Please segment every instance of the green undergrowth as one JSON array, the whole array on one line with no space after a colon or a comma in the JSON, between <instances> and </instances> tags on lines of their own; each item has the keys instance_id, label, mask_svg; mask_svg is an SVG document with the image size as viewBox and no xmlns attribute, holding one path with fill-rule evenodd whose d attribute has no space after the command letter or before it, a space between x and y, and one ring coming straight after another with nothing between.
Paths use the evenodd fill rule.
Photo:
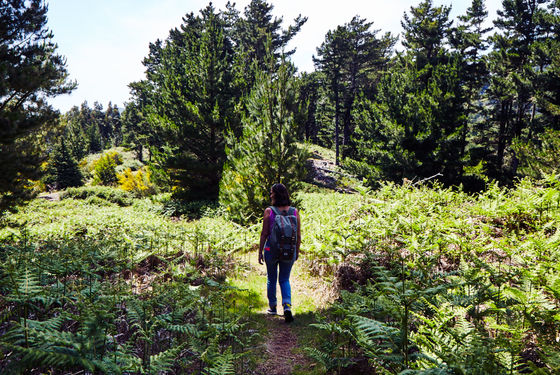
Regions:
<instances>
[{"instance_id":1,"label":"green undergrowth","mask_svg":"<svg viewBox=\"0 0 560 375\"><path fill-rule=\"evenodd\" d=\"M83 370L93 373L197 373L206 374L243 373L254 367L250 354L261 340L242 305L232 295L244 295L225 283L226 279L238 269L232 258L235 253L247 247L254 237L254 228L244 228L218 217L190 221L173 219L163 215L159 204L147 199L134 201L131 205L121 206L118 202L68 198L55 203L38 199L18 213L4 218L0 234L0 340L2 373L65 373Z\"/></svg>"},{"instance_id":2,"label":"green undergrowth","mask_svg":"<svg viewBox=\"0 0 560 375\"><path fill-rule=\"evenodd\" d=\"M433 374L554 374L560 371L558 343L560 324L560 284L558 263L560 239L560 186L554 178L538 183L522 180L515 188L507 189L492 185L482 194L472 195L438 186L385 185L377 191L330 199L311 194L305 200L306 246L308 267L312 273L330 275L341 294L338 300L317 316L320 323L312 325L322 332L321 346L309 346L306 350L326 373Z\"/></svg>"},{"instance_id":3,"label":"green undergrowth","mask_svg":"<svg viewBox=\"0 0 560 375\"><path fill-rule=\"evenodd\" d=\"M386 184L374 192L356 186L357 194L317 191L300 193L303 240L301 258L294 267L292 283L296 321L291 325L299 340L294 352L304 356L294 369L297 374L340 374L363 373L386 374L550 374L560 373L560 280L559 255L560 187L554 178L537 183L525 180L509 190L491 184L487 191L476 196L438 186ZM187 213L181 218L169 212L166 197L135 199L123 206L109 193L92 192L86 197L68 196L57 203L38 199L16 213L4 216L0 230L0 366L8 373L63 373L85 371L102 373L252 373L267 356L263 345L272 323L266 316L266 280L264 266L256 265L256 247L261 225L239 226L222 217L219 209L202 203L195 207L200 219L189 221ZM322 297L337 291L336 300Z\"/></svg>"}]
</instances>

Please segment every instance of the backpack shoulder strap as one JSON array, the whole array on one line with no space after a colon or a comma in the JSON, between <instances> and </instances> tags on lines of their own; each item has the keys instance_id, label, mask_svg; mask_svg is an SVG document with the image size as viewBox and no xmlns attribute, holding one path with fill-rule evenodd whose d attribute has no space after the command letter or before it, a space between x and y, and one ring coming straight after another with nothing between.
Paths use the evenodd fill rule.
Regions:
<instances>
[{"instance_id":1,"label":"backpack shoulder strap","mask_svg":"<svg viewBox=\"0 0 560 375\"><path fill-rule=\"evenodd\" d=\"M280 211L274 206L273 206L268 207L272 209L271 210L276 214L274 215L280 215Z\"/></svg>"},{"instance_id":2,"label":"backpack shoulder strap","mask_svg":"<svg viewBox=\"0 0 560 375\"><path fill-rule=\"evenodd\" d=\"M288 211L288 215L294 215L295 217L296 213L296 208L291 206L290 207Z\"/></svg>"}]
</instances>

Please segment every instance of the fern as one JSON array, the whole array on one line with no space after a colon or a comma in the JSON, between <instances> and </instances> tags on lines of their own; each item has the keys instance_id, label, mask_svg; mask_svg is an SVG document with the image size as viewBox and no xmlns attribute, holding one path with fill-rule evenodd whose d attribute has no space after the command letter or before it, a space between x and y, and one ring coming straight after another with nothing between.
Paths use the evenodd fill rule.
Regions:
<instances>
[{"instance_id":1,"label":"fern","mask_svg":"<svg viewBox=\"0 0 560 375\"><path fill-rule=\"evenodd\" d=\"M366 356L376 362L381 363L387 361L397 363L402 362L404 358L400 349L401 333L399 329L366 317L360 316L351 316L356 333L356 339L358 344L363 349Z\"/></svg>"},{"instance_id":2,"label":"fern","mask_svg":"<svg viewBox=\"0 0 560 375\"><path fill-rule=\"evenodd\" d=\"M411 335L411 339L423 353L416 364L417 367L426 370L432 368L449 371L453 373L478 375L489 374L500 374L500 368L496 363L494 343L490 338L483 336L473 323L466 319L470 306L458 307L448 303L442 303L439 307L435 305L432 306L434 313L430 318L418 314L417 318L421 320L423 324L419 325L418 331Z\"/></svg>"},{"instance_id":3,"label":"fern","mask_svg":"<svg viewBox=\"0 0 560 375\"><path fill-rule=\"evenodd\" d=\"M347 367L355 362L350 358L339 356L336 354L338 351L338 347L334 342L327 341L321 345L321 350L316 348L306 347L305 346L304 350L309 357L314 360L325 368L327 375L340 370Z\"/></svg>"},{"instance_id":4,"label":"fern","mask_svg":"<svg viewBox=\"0 0 560 375\"><path fill-rule=\"evenodd\" d=\"M150 355L149 366L147 373L150 374L157 374L171 370L176 360L178 355L181 351L184 345L178 345L154 355Z\"/></svg>"},{"instance_id":5,"label":"fern","mask_svg":"<svg viewBox=\"0 0 560 375\"><path fill-rule=\"evenodd\" d=\"M25 309L25 315L27 316L29 309L35 310L39 309L41 303L48 306L53 299L46 297L43 293L43 289L39 281L39 277L33 272L26 268L21 276L14 280L14 286L7 298L8 301L15 303L21 306Z\"/></svg>"},{"instance_id":6,"label":"fern","mask_svg":"<svg viewBox=\"0 0 560 375\"><path fill-rule=\"evenodd\" d=\"M207 361L210 365L202 373L205 375L235 375L235 370L234 361L237 356L231 352L231 348L229 348L223 353L212 353L207 357Z\"/></svg>"}]
</instances>

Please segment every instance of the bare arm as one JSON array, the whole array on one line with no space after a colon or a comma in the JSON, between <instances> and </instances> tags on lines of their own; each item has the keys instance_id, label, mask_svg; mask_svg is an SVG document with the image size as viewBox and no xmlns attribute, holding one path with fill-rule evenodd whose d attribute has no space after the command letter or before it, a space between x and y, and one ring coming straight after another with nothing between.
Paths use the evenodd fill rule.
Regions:
<instances>
[{"instance_id":1,"label":"bare arm","mask_svg":"<svg viewBox=\"0 0 560 375\"><path fill-rule=\"evenodd\" d=\"M263 222L263 226L261 231L259 247L258 259L260 264L262 264L264 246L267 238L268 238L270 230L270 212L271 212L270 208L267 208L264 212Z\"/></svg>"},{"instance_id":2,"label":"bare arm","mask_svg":"<svg viewBox=\"0 0 560 375\"><path fill-rule=\"evenodd\" d=\"M299 258L301 241L301 219L299 213L299 211L296 211L297 215L298 226L297 231L297 235L296 254L296 260Z\"/></svg>"}]
</instances>

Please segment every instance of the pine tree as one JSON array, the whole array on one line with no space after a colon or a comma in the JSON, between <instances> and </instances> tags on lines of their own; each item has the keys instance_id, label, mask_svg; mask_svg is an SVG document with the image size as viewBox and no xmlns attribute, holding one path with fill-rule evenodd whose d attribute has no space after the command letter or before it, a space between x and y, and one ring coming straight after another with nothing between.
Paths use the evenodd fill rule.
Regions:
<instances>
[{"instance_id":1,"label":"pine tree","mask_svg":"<svg viewBox=\"0 0 560 375\"><path fill-rule=\"evenodd\" d=\"M152 135L149 140L154 165L166 173L166 177L172 186L177 197L189 199L217 199L221 173L225 155L224 134L227 127L237 131L239 119L235 109L242 91L237 89L234 65L234 52L232 42L226 33L226 23L221 15L210 4L196 16L191 13L184 18L180 29L172 30L166 43L157 42L150 45L150 55L143 61L146 68L146 80L130 84L141 115L136 117L148 123Z\"/></svg>"},{"instance_id":2,"label":"pine tree","mask_svg":"<svg viewBox=\"0 0 560 375\"><path fill-rule=\"evenodd\" d=\"M534 84L537 75L536 64L532 51L535 43L542 38L544 29L538 21L543 11L542 5L547 0L503 0L502 5L503 9L498 11L498 18L494 23L499 31L492 37L493 49L489 57L489 62L492 79L487 95L492 107L491 117L487 129L487 138L492 143L488 146L495 150L489 164L491 168L490 174L494 177L511 181L517 168L518 160L514 154L508 154L509 148L514 138L530 139L537 129L535 119L536 111L535 88Z\"/></svg>"},{"instance_id":3,"label":"pine tree","mask_svg":"<svg viewBox=\"0 0 560 375\"><path fill-rule=\"evenodd\" d=\"M327 33L325 40L317 50L318 57L314 59L315 65L326 77L326 83L331 92L335 110L334 109L336 163L338 164L341 140L345 155L349 149L352 134L355 126L352 120L352 112L357 95L364 90L372 94L380 72L385 68L395 39L388 33L381 38L377 38L378 30L370 30L373 23L356 16L350 22ZM340 140L340 130L342 127L342 139Z\"/></svg>"},{"instance_id":4,"label":"pine tree","mask_svg":"<svg viewBox=\"0 0 560 375\"><path fill-rule=\"evenodd\" d=\"M93 106L91 114L93 121L98 130L94 132L99 134L101 150L107 148L111 146L112 136L113 131L112 124L107 117L104 109L102 104L96 101Z\"/></svg>"},{"instance_id":5,"label":"pine tree","mask_svg":"<svg viewBox=\"0 0 560 375\"><path fill-rule=\"evenodd\" d=\"M411 18L406 14L402 25L406 31L404 45L408 48L403 56L398 56L389 73L382 77L375 100L363 96L355 112L358 129L358 149L356 157L365 165L358 166L374 185L377 179L400 181L404 178L411 180L442 174L440 180L449 184L459 183L463 168L462 156L465 145L466 116L464 111L466 99L463 92L460 59L449 51L443 42L449 33L448 7L432 7L431 1L424 1L411 9Z\"/></svg>"},{"instance_id":6,"label":"pine tree","mask_svg":"<svg viewBox=\"0 0 560 375\"><path fill-rule=\"evenodd\" d=\"M483 26L488 14L483 0L472 0L471 6L467 10L465 14L458 17L459 23L457 27L453 28L450 37L450 42L460 63L460 74L463 85L468 123L461 136L466 145L463 149L465 164L469 166L485 165L488 153L484 140L484 133L480 131L485 115L485 110L482 98L484 89L489 83L489 77L488 64L485 52L489 46L489 42L486 36L492 29ZM465 187L475 189L482 186L483 182L480 176L464 176L462 181Z\"/></svg>"},{"instance_id":7,"label":"pine tree","mask_svg":"<svg viewBox=\"0 0 560 375\"><path fill-rule=\"evenodd\" d=\"M122 129L121 118L119 110L117 106L113 106L111 102L109 102L106 110L104 116L104 122L110 131L108 139L108 145L117 146L122 143Z\"/></svg>"},{"instance_id":8,"label":"pine tree","mask_svg":"<svg viewBox=\"0 0 560 375\"><path fill-rule=\"evenodd\" d=\"M47 170L43 180L45 184L50 185L56 189L64 189L68 187L72 187L81 186L83 183L83 176L76 161L72 156L63 137L53 150L49 160Z\"/></svg>"},{"instance_id":9,"label":"pine tree","mask_svg":"<svg viewBox=\"0 0 560 375\"><path fill-rule=\"evenodd\" d=\"M328 88L331 95L334 108L334 133L333 137L335 146L335 162L338 166L340 158L340 131L341 113L344 85L344 67L347 61L346 56L346 41L347 35L344 27L340 26L333 31L327 32L324 42L317 48L318 58L313 57L316 68L324 73L325 84Z\"/></svg>"},{"instance_id":10,"label":"pine tree","mask_svg":"<svg viewBox=\"0 0 560 375\"><path fill-rule=\"evenodd\" d=\"M548 8L546 12L542 12L539 18L539 22L543 30L544 37L535 44L534 51L539 73L537 79L536 96L539 108L545 118L543 121L544 125L560 131L560 0L554 0L549 3Z\"/></svg>"},{"instance_id":11,"label":"pine tree","mask_svg":"<svg viewBox=\"0 0 560 375\"><path fill-rule=\"evenodd\" d=\"M355 101L360 92L365 91L372 95L380 76L379 72L386 68L392 48L396 40L388 33L378 39L376 35L380 30L371 30L373 23L359 17L355 16L345 27L347 31L348 38L347 42L349 46L348 50L345 79L346 81L346 89L344 95L343 132L343 136L342 143L344 148L343 156L347 156L350 147L351 139L355 124L352 123L352 113Z\"/></svg>"},{"instance_id":12,"label":"pine tree","mask_svg":"<svg viewBox=\"0 0 560 375\"><path fill-rule=\"evenodd\" d=\"M230 132L229 144L226 150L227 158L220 186L220 204L226 207L233 220L244 223L258 220L266 206L270 204L269 191L274 183L284 183L291 193L295 193L305 173L304 165L308 154L296 145L297 126L294 122L296 88L289 64L283 62L275 73L262 72L258 74L256 84L247 100L248 116L243 119L243 135L238 139ZM270 59L270 64L275 63Z\"/></svg>"},{"instance_id":13,"label":"pine tree","mask_svg":"<svg viewBox=\"0 0 560 375\"><path fill-rule=\"evenodd\" d=\"M452 8L444 6L434 7L432 0L424 0L419 4L410 8L410 16L405 12L401 24L404 30L404 38L402 43L406 48L408 53L412 55L418 69L422 69L428 64L433 66L437 65L440 53L445 52L445 44L449 35L451 23L449 19L449 13Z\"/></svg>"},{"instance_id":14,"label":"pine tree","mask_svg":"<svg viewBox=\"0 0 560 375\"><path fill-rule=\"evenodd\" d=\"M88 144L85 132L81 125L80 119L79 108L75 106L62 116L60 121L64 127L64 131L63 136L70 153L75 160L79 161L88 153Z\"/></svg>"},{"instance_id":15,"label":"pine tree","mask_svg":"<svg viewBox=\"0 0 560 375\"><path fill-rule=\"evenodd\" d=\"M319 83L318 72L307 73L303 72L298 78L299 84L298 107L297 122L303 125L301 130L303 133L303 138L307 141L317 144L318 140L317 136L318 132L318 125L316 120L317 104L319 97Z\"/></svg>"},{"instance_id":16,"label":"pine tree","mask_svg":"<svg viewBox=\"0 0 560 375\"><path fill-rule=\"evenodd\" d=\"M245 60L243 64L246 68L254 65L254 69L245 69L246 75L245 79L249 88L253 86L254 80L254 76L258 70L262 71L269 68L267 60L267 47L273 54L278 62L281 56L291 56L296 50L286 51L285 48L289 42L300 30L307 20L307 18L300 15L294 20L294 24L289 26L285 31L281 29L283 19L272 16L273 5L263 0L252 0L244 9L244 17L240 17L237 13L233 18L232 38L236 41L236 46L237 52L241 54ZM230 10L230 14L236 14Z\"/></svg>"},{"instance_id":17,"label":"pine tree","mask_svg":"<svg viewBox=\"0 0 560 375\"><path fill-rule=\"evenodd\" d=\"M88 153L95 153L99 152L103 150L103 141L100 129L97 122L95 120L90 123L88 123L85 132L86 136Z\"/></svg>"},{"instance_id":18,"label":"pine tree","mask_svg":"<svg viewBox=\"0 0 560 375\"><path fill-rule=\"evenodd\" d=\"M56 44L52 42L53 35L47 28L47 7L42 0L15 0L0 2L0 177L0 216L4 210L30 197L31 191L27 188L30 179L37 179L40 174L43 147L46 142L41 137L56 126L58 113L46 102L46 98L69 92L75 87L74 83L67 81L67 74L64 57L56 53Z\"/></svg>"},{"instance_id":19,"label":"pine tree","mask_svg":"<svg viewBox=\"0 0 560 375\"><path fill-rule=\"evenodd\" d=\"M139 105L135 100L126 104L122 116L122 134L123 144L136 151L136 158L143 163L143 155L144 149L149 149L148 135L149 127L148 123L144 117Z\"/></svg>"},{"instance_id":20,"label":"pine tree","mask_svg":"<svg viewBox=\"0 0 560 375\"><path fill-rule=\"evenodd\" d=\"M453 29L451 37L451 44L462 58L462 74L469 106L476 106L476 102L480 99L480 95L483 85L488 81L488 69L486 60L482 54L488 49L488 41L485 35L493 29L485 28L483 24L488 15L484 4L484 0L473 0L465 15L459 16L459 25Z\"/></svg>"}]
</instances>

